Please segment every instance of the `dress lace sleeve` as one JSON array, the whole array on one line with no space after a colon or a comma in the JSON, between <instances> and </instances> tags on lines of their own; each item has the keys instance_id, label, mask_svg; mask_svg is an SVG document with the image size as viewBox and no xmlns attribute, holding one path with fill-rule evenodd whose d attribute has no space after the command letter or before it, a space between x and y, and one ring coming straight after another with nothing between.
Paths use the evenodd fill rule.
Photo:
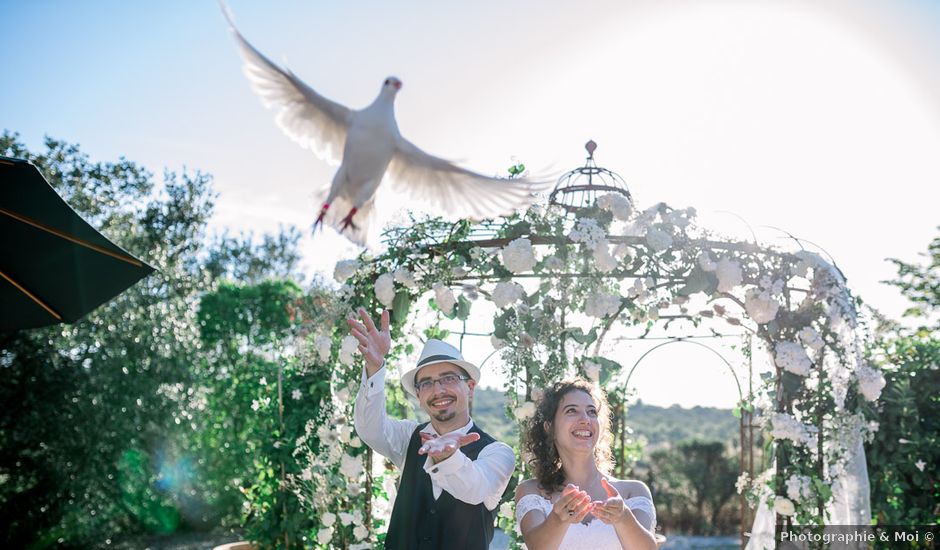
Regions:
<instances>
[{"instance_id":1,"label":"dress lace sleeve","mask_svg":"<svg viewBox=\"0 0 940 550\"><path fill-rule=\"evenodd\" d=\"M551 505L550 501L537 494L529 494L520 498L516 505L516 518L517 526L520 524L525 515L532 510L541 510L546 516L550 513ZM548 510L546 510L546 505L548 506Z\"/></svg>"},{"instance_id":2,"label":"dress lace sleeve","mask_svg":"<svg viewBox=\"0 0 940 550\"><path fill-rule=\"evenodd\" d=\"M639 496L630 498L625 501L625 505L632 510L636 510L644 512L649 515L652 521L650 528L655 530L656 522L656 517L655 508L652 501L648 497Z\"/></svg>"}]
</instances>

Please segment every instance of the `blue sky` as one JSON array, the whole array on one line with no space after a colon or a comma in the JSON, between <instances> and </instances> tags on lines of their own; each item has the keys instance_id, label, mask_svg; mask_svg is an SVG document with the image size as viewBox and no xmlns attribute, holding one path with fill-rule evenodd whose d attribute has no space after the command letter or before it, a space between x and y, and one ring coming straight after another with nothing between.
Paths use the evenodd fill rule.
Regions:
<instances>
[{"instance_id":1,"label":"blue sky","mask_svg":"<svg viewBox=\"0 0 940 550\"><path fill-rule=\"evenodd\" d=\"M906 307L896 291L878 283L894 274L885 256L914 260L938 232L940 119L940 4L923 0L750 2L689 0L566 2L338 2L229 0L242 34L270 58L286 64L319 92L354 108L367 104L390 73L405 81L396 106L401 132L424 149L487 173L502 172L516 157L531 166L565 171L582 163L584 141L598 141L597 161L623 175L641 206L663 201L677 207L696 206L703 224L734 236L750 234L738 217L748 220L764 244L782 244L780 234L763 226L781 227L830 251L860 296L894 318ZM0 87L0 127L17 132L35 149L46 134L77 143L96 160L126 157L154 170L199 169L213 174L219 197L213 230L262 232L292 223L306 232L315 215L310 183L330 179L334 170L284 136L247 86L234 45L214 0L153 2L0 0L0 49L5 55ZM652 402L727 404L730 380L698 393L660 383L675 376L701 382L720 378L722 366L701 355L678 355L665 351L635 375ZM354 255L357 250L329 232L303 243L307 269L330 272L336 260ZM644 349L617 350L627 364Z\"/></svg>"}]
</instances>

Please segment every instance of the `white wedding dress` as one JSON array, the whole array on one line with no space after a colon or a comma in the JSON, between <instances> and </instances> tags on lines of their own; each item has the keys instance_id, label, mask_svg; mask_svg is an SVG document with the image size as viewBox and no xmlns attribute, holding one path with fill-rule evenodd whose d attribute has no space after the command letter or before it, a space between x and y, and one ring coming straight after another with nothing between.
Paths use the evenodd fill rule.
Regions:
<instances>
[{"instance_id":1,"label":"white wedding dress","mask_svg":"<svg viewBox=\"0 0 940 550\"><path fill-rule=\"evenodd\" d=\"M613 527L597 519L593 519L586 525L582 523L577 523L570 525L560 545L558 550L617 550L622 547ZM552 502L538 494L529 494L520 498L516 506L517 527L525 515L532 510L541 510L547 518L553 507ZM655 509L651 500L645 497L633 497L625 500L625 505L632 510L644 511L652 518L652 528L655 529L656 518Z\"/></svg>"}]
</instances>

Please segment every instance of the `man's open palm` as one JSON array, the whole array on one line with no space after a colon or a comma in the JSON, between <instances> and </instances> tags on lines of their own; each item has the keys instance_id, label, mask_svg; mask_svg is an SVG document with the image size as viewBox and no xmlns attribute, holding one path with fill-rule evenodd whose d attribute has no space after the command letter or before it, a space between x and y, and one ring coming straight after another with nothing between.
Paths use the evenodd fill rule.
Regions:
<instances>
[{"instance_id":1,"label":"man's open palm","mask_svg":"<svg viewBox=\"0 0 940 550\"><path fill-rule=\"evenodd\" d=\"M358 312L363 322L352 319L346 319L352 334L359 342L358 349L363 355L368 365L369 375L373 375L383 365L385 358L391 347L391 341L389 325L390 318L388 309L383 311L380 322L381 330L378 329L364 308L359 308Z\"/></svg>"}]
</instances>

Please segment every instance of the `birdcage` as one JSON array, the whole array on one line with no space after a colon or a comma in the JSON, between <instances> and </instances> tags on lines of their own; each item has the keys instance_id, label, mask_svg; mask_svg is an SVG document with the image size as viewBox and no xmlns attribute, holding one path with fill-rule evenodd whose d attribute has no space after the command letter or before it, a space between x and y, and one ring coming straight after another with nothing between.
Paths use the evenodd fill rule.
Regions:
<instances>
[{"instance_id":1,"label":"birdcage","mask_svg":"<svg viewBox=\"0 0 940 550\"><path fill-rule=\"evenodd\" d=\"M592 207L598 197L610 193L618 193L624 196L632 205L633 199L623 179L617 174L605 168L598 167L594 159L594 152L598 145L592 140L586 143L585 148L588 154L585 165L564 174L558 181L549 197L549 204L559 205L564 208L570 213L575 213L580 209Z\"/></svg>"}]
</instances>

